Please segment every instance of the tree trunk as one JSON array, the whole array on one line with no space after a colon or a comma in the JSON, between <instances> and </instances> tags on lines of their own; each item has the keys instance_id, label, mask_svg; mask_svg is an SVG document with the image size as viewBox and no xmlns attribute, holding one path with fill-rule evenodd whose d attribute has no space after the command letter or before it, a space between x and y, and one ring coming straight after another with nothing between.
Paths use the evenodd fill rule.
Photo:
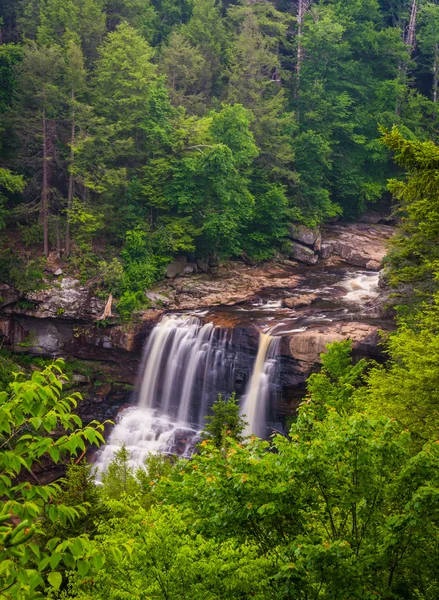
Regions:
<instances>
[{"instance_id":1,"label":"tree trunk","mask_svg":"<svg viewBox=\"0 0 439 600\"><path fill-rule=\"evenodd\" d=\"M61 257L61 248L60 227L60 218L58 214L56 217L56 255L58 259Z\"/></svg>"},{"instance_id":2,"label":"tree trunk","mask_svg":"<svg viewBox=\"0 0 439 600\"><path fill-rule=\"evenodd\" d=\"M48 161L48 148L47 131L46 108L44 105L43 110L42 130L43 136L43 175L41 201L41 213L43 228L43 247L45 256L47 257L49 253L48 224L49 185L49 177L48 172L49 168Z\"/></svg>"},{"instance_id":3,"label":"tree trunk","mask_svg":"<svg viewBox=\"0 0 439 600\"><path fill-rule=\"evenodd\" d=\"M304 56L304 48L302 43L303 31L304 16L311 4L312 0L298 0L297 25L298 23L297 40L296 69L296 78L294 90L294 98L297 99L299 98L301 72ZM299 123L299 110L296 106L296 118Z\"/></svg>"},{"instance_id":4,"label":"tree trunk","mask_svg":"<svg viewBox=\"0 0 439 600\"><path fill-rule=\"evenodd\" d=\"M438 61L439 47L437 43L435 46L434 58L433 69L433 101L435 105L434 110L434 118L436 118L436 106L437 102L438 84Z\"/></svg>"},{"instance_id":5,"label":"tree trunk","mask_svg":"<svg viewBox=\"0 0 439 600\"><path fill-rule=\"evenodd\" d=\"M297 98L299 93L300 81L301 70L303 58L303 48L302 44L303 28L303 20L305 8L305 0L298 0L298 5L297 22L298 26L297 37L297 44L296 67L296 80L294 92L294 97Z\"/></svg>"},{"instance_id":6,"label":"tree trunk","mask_svg":"<svg viewBox=\"0 0 439 600\"><path fill-rule=\"evenodd\" d=\"M417 0L413 0L410 14L410 18L406 33L403 32L403 40L407 48L408 52L411 56L415 48L416 34L417 3ZM408 68L408 64L405 62L401 62L398 68L400 75L401 79L406 80ZM396 108L396 116L400 116L401 105L400 104L400 98L398 98Z\"/></svg>"},{"instance_id":7,"label":"tree trunk","mask_svg":"<svg viewBox=\"0 0 439 600\"><path fill-rule=\"evenodd\" d=\"M410 53L412 53L414 49L415 45L416 35L416 28L417 6L417 0L413 0L410 17L410 19L405 42L407 46Z\"/></svg>"},{"instance_id":8,"label":"tree trunk","mask_svg":"<svg viewBox=\"0 0 439 600\"><path fill-rule=\"evenodd\" d=\"M70 217L69 213L72 207L74 191L74 176L72 171L74 162L74 153L75 131L75 108L74 104L75 98L74 89L72 89L71 98L72 107L71 108L71 154L70 163L69 184L68 188L67 211L66 221L65 244L65 254L68 258L70 254Z\"/></svg>"}]
</instances>

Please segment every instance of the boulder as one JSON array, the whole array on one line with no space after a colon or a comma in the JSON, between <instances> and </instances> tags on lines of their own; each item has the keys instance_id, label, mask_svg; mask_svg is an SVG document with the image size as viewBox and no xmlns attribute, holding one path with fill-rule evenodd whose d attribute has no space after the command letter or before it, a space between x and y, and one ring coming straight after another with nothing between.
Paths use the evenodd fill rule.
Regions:
<instances>
[{"instance_id":1,"label":"boulder","mask_svg":"<svg viewBox=\"0 0 439 600\"><path fill-rule=\"evenodd\" d=\"M316 255L313 250L301 244L292 241L290 242L288 254L290 258L309 265L315 265L318 259L317 253Z\"/></svg>"},{"instance_id":2,"label":"boulder","mask_svg":"<svg viewBox=\"0 0 439 600\"><path fill-rule=\"evenodd\" d=\"M282 306L289 308L294 308L292 309L308 306L318 299L318 294L307 294L299 296L285 298L282 302Z\"/></svg>"},{"instance_id":3,"label":"boulder","mask_svg":"<svg viewBox=\"0 0 439 600\"><path fill-rule=\"evenodd\" d=\"M196 263L201 272L205 273L209 271L209 265L207 260L199 259L198 258L197 263Z\"/></svg>"},{"instance_id":4,"label":"boulder","mask_svg":"<svg viewBox=\"0 0 439 600\"><path fill-rule=\"evenodd\" d=\"M22 295L22 299L26 301L26 306L21 306L6 307L5 310L8 314L17 313L42 319L46 318L69 319L91 320L95 321L102 315L105 305L102 301L92 294L91 288L85 286L81 286L79 281L69 277L65 277L60 282L56 282L50 287L40 290L31 292L27 292Z\"/></svg>"},{"instance_id":5,"label":"boulder","mask_svg":"<svg viewBox=\"0 0 439 600\"><path fill-rule=\"evenodd\" d=\"M320 251L321 239L321 234L318 228L308 228L303 225L299 224L293 224L290 228L289 234L290 238L315 250L316 251Z\"/></svg>"},{"instance_id":6,"label":"boulder","mask_svg":"<svg viewBox=\"0 0 439 600\"><path fill-rule=\"evenodd\" d=\"M0 284L0 308L1 308L14 303L18 301L19 297L19 294L13 287L6 284Z\"/></svg>"},{"instance_id":7,"label":"boulder","mask_svg":"<svg viewBox=\"0 0 439 600\"><path fill-rule=\"evenodd\" d=\"M382 261L387 252L387 240L394 234L394 228L385 225L343 224L337 224L326 226L323 237L320 254L321 258L326 259L332 255L336 255L348 264L367 269L377 271L380 269Z\"/></svg>"},{"instance_id":8,"label":"boulder","mask_svg":"<svg viewBox=\"0 0 439 600\"><path fill-rule=\"evenodd\" d=\"M358 222L361 223L373 224L377 224L383 219L383 215L380 213L374 211L370 211L365 213L358 218Z\"/></svg>"},{"instance_id":9,"label":"boulder","mask_svg":"<svg viewBox=\"0 0 439 600\"><path fill-rule=\"evenodd\" d=\"M185 268L187 264L187 257L182 255L176 257L174 261L173 261L167 265L166 276L169 278L174 278L179 275L183 273Z\"/></svg>"},{"instance_id":10,"label":"boulder","mask_svg":"<svg viewBox=\"0 0 439 600\"><path fill-rule=\"evenodd\" d=\"M153 306L162 307L167 307L170 303L170 298L162 294L150 291L145 294L146 298L148 298Z\"/></svg>"},{"instance_id":11,"label":"boulder","mask_svg":"<svg viewBox=\"0 0 439 600\"><path fill-rule=\"evenodd\" d=\"M307 374L313 369L314 365L321 363L321 354L326 351L327 344L337 341L352 339L353 349L356 355L378 358L383 354L380 345L381 340L378 327L376 326L359 322L334 322L320 327L308 329L302 332L296 333L288 337L288 345L284 348L283 352L287 352L291 357L298 361L298 368L303 372Z\"/></svg>"}]
</instances>

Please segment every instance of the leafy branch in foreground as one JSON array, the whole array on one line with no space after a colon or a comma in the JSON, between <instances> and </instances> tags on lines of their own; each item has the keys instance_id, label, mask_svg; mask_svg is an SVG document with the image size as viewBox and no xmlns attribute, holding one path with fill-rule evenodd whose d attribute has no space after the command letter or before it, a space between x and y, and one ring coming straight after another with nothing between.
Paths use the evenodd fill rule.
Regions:
<instances>
[{"instance_id":1,"label":"leafy branch in foreground","mask_svg":"<svg viewBox=\"0 0 439 600\"><path fill-rule=\"evenodd\" d=\"M64 397L62 393L63 385L67 380L62 371L63 361L57 361L42 371L33 373L30 380L20 382L17 378L9 385L9 391L0 392L0 494L5 500L0 511L0 593L2 598L26 599L41 598L47 582L56 589L62 584L62 574L56 570L61 560L70 568L82 565L81 559L87 552L87 538L64 541L61 545L56 537L49 541L44 549L36 541L42 533L40 520L43 516L53 522L60 520L64 522L72 521L85 510L84 506L71 507L53 502L62 488L56 483L43 484L34 471L35 465L52 460L56 465L66 457L75 456L86 449L86 443L99 445L105 441L102 434L104 425L95 421L83 429L81 419L72 412L81 398L77 393Z\"/></svg>"}]
</instances>

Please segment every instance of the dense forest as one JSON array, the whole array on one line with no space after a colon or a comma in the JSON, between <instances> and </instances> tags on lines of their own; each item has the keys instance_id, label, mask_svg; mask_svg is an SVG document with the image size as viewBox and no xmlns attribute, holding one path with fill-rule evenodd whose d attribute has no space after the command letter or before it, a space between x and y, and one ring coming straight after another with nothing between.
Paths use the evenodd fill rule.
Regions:
<instances>
[{"instance_id":1,"label":"dense forest","mask_svg":"<svg viewBox=\"0 0 439 600\"><path fill-rule=\"evenodd\" d=\"M39 356L38 368L0 348L0 598L7 600L378 600L437 600L439 596L439 176L438 113L439 5L418 0L309 0L241 3L187 0L0 0L0 279L23 291L37 288L49 276L45 268L52 254L59 255L64 271L118 297L120 314L128 314L145 303L144 291L163 276L165 265L180 252L200 259L242 257L249 262L267 259L284 249L291 222L314 226L337 217L352 221L372 206L392 207L399 224L388 251L383 277L390 289L398 328L382 337L387 361L353 360L351 341L334 342L322 356L322 368L308 378L305 398L285 435L276 433L268 440L243 435L245 423L234 394L215 402L192 458L150 454L143 468L134 468L123 444L98 483L94 466L84 460L88 447L103 445L106 424L94 421L84 426L75 410L81 398L68 376L73 367ZM65 478L47 484L34 472L37 464L68 467Z\"/></svg>"},{"instance_id":2,"label":"dense forest","mask_svg":"<svg viewBox=\"0 0 439 600\"><path fill-rule=\"evenodd\" d=\"M283 599L364 600L369 599L436 600L439 594L439 443L439 410L437 384L439 368L437 267L438 203L438 147L431 142L408 141L395 129L383 137L409 175L407 182L393 180L390 185L405 216L404 227L393 243L388 268L401 304L397 331L386 338L388 362L352 361L350 341L334 343L322 357L322 369L308 379L308 393L287 436L276 434L268 441L242 435L244 424L235 396L218 400L207 420L198 449L190 459L150 454L143 468L132 468L129 451L122 445L97 486L93 465L81 461L87 444L103 444L103 424L92 422L86 428L72 411L81 398L70 390L63 363L47 361L45 369L34 371L29 379L19 372L12 359L1 358L0 439L0 491L3 501L0 514L0 594L7 599L145 600L155 598L166 600ZM68 464L66 479L43 485L31 469L42 461Z\"/></svg>"},{"instance_id":3,"label":"dense forest","mask_svg":"<svg viewBox=\"0 0 439 600\"><path fill-rule=\"evenodd\" d=\"M437 69L439 34L439 10L435 3L406 0L395 2L363 0L234 3L209 0L150 1L142 0L0 0L0 227L4 228L0 277L20 289L37 288L44 274L45 259L52 251L66 261L64 268L120 298L120 311L129 313L144 302L144 289L163 276L165 264L178 253L201 258L242 256L255 260L267 259L285 247L288 226L293 220L314 226L336 216L353 219L374 203L388 203L386 180L396 173L387 150L378 140L378 126L389 127L396 124L408 139L430 140L437 135Z\"/></svg>"}]
</instances>

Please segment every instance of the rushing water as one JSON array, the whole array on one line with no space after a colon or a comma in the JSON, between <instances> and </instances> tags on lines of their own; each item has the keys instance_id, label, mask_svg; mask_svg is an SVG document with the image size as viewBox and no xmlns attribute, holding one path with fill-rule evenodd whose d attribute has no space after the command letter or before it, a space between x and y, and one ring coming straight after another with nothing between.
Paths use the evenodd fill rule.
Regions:
<instances>
[{"instance_id":1,"label":"rushing water","mask_svg":"<svg viewBox=\"0 0 439 600\"><path fill-rule=\"evenodd\" d=\"M170 315L165 317L154 329L145 348L140 374L137 406L126 410L122 413L105 446L98 455L97 464L99 473L105 470L120 445L124 444L130 452L133 465L141 466L149 453L174 453L185 456L190 456L204 422L204 418L220 391L229 394L233 391L235 358L230 348L229 330L215 327L212 323L204 324L195 316ZM244 410L248 408L249 433L264 435L267 403L270 393L270 381L275 372L275 354L279 340L261 333L261 342L246 396Z\"/></svg>"},{"instance_id":2,"label":"rushing water","mask_svg":"<svg viewBox=\"0 0 439 600\"><path fill-rule=\"evenodd\" d=\"M276 359L280 338L278 337L273 337L266 333L261 333L258 351L252 375L249 384L248 390L245 396L241 412L245 417L248 424L244 432L247 436L253 434L261 437L265 437L265 433L267 417L267 405L270 393L270 385L276 370Z\"/></svg>"},{"instance_id":3,"label":"rushing water","mask_svg":"<svg viewBox=\"0 0 439 600\"><path fill-rule=\"evenodd\" d=\"M149 453L171 453L190 457L207 415L219 392L228 395L234 390L236 369L240 367L236 347L231 344L232 329L216 326L211 322L203 323L199 318L205 315L166 315L154 329L145 347L139 375L137 405L122 412L105 446L98 455L97 464L99 473L104 470L122 443L130 450L132 465L142 465ZM339 319L353 318L378 295L378 277L376 273L360 272L342 273L335 271L310 271L304 284L293 290L274 290L245 305L215 309L220 314L222 309L242 320L243 313L247 323L253 323L261 330L257 355L251 373L246 369L248 384L242 400L241 411L248 423L245 433L266 437L268 408L273 404L279 369L279 346L282 335L293 335L313 326ZM316 292L317 300L300 312L282 307L282 297Z\"/></svg>"}]
</instances>

